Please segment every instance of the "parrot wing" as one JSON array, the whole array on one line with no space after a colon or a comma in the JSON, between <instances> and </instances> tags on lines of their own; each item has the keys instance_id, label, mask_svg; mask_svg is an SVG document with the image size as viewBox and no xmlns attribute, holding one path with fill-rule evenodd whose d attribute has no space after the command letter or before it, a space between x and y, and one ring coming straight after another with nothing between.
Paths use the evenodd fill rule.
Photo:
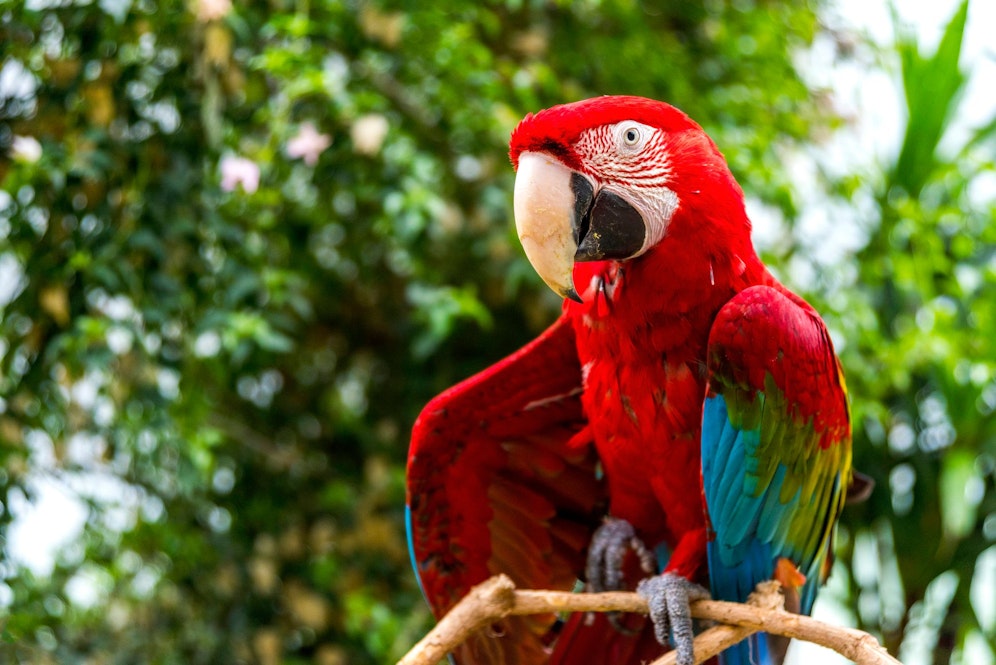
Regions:
<instances>
[{"instance_id":1,"label":"parrot wing","mask_svg":"<svg viewBox=\"0 0 996 665\"><path fill-rule=\"evenodd\" d=\"M800 298L771 286L754 286L739 293L721 309L712 327L708 347L708 387L702 416L702 478L710 528L708 557L711 591L716 598L743 602L758 583L776 576L776 569L787 565L789 589L795 596L796 611L810 613L818 587L829 573L833 533L851 481L850 423L843 378L827 330L816 312ZM758 636L725 652L723 663L767 662L768 639ZM785 647L770 645L775 653Z\"/></svg>"},{"instance_id":2,"label":"parrot wing","mask_svg":"<svg viewBox=\"0 0 996 665\"><path fill-rule=\"evenodd\" d=\"M582 377L570 322L562 317L537 339L497 364L439 395L426 406L414 425L407 472L407 520L412 561L423 592L437 618L442 616L473 586L495 574L506 573L519 588L572 590L583 567L586 548L604 510L605 489L596 468L597 458L584 421L580 399ZM471 639L456 654L458 662L531 663L545 662L555 615L510 617Z\"/></svg>"}]
</instances>

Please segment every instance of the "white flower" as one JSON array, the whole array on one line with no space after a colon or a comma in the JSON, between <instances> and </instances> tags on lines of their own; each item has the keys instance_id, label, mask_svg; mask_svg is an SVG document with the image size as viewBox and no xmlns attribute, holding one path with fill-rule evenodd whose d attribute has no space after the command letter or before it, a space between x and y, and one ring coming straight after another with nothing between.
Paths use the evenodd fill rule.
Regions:
<instances>
[{"instance_id":1,"label":"white flower","mask_svg":"<svg viewBox=\"0 0 996 665\"><path fill-rule=\"evenodd\" d=\"M26 163L33 163L38 161L42 154L42 146L34 137L26 136L20 136L14 135L11 147L11 155L14 160Z\"/></svg>"},{"instance_id":2,"label":"white flower","mask_svg":"<svg viewBox=\"0 0 996 665\"><path fill-rule=\"evenodd\" d=\"M240 184L246 193L251 194L257 191L260 178L260 168L256 163L246 158L231 155L227 155L220 161L221 183L221 188L226 191L234 191L236 186Z\"/></svg>"},{"instance_id":3,"label":"white flower","mask_svg":"<svg viewBox=\"0 0 996 665\"><path fill-rule=\"evenodd\" d=\"M223 18L232 10L232 4L231 0L197 0L196 12L198 20L205 23Z\"/></svg>"},{"instance_id":4,"label":"white flower","mask_svg":"<svg viewBox=\"0 0 996 665\"><path fill-rule=\"evenodd\" d=\"M355 152L366 155L374 155L378 153L383 143L389 129L388 120L381 114L369 114L360 117L354 122L351 128L351 137Z\"/></svg>"},{"instance_id":5,"label":"white flower","mask_svg":"<svg viewBox=\"0 0 996 665\"><path fill-rule=\"evenodd\" d=\"M330 135L318 132L312 122L304 122L295 136L288 141L286 148L287 155L292 158L301 158L309 166L313 166L317 163L319 155L331 145L331 139Z\"/></svg>"}]
</instances>

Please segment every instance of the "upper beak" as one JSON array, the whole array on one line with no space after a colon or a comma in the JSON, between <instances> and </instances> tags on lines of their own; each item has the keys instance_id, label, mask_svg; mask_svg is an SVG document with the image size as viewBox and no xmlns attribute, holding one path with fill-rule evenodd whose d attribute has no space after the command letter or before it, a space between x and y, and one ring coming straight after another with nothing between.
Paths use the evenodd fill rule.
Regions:
<instances>
[{"instance_id":1,"label":"upper beak","mask_svg":"<svg viewBox=\"0 0 996 665\"><path fill-rule=\"evenodd\" d=\"M581 302L573 284L573 266L577 245L576 236L573 232L575 211L579 197L572 190L571 184L573 172L557 160L542 153L527 152L520 155L515 183L513 207L518 236L528 259L544 282L560 296ZM588 188L590 198L591 187L589 183Z\"/></svg>"},{"instance_id":2,"label":"upper beak","mask_svg":"<svg viewBox=\"0 0 996 665\"><path fill-rule=\"evenodd\" d=\"M551 156L537 152L525 152L520 155L514 191L514 213L518 235L528 259L544 282L562 297L582 302L573 284L573 265L577 261L631 258L642 250L647 231L643 218L633 206L616 193L603 189L597 192L588 177L570 169Z\"/></svg>"}]
</instances>

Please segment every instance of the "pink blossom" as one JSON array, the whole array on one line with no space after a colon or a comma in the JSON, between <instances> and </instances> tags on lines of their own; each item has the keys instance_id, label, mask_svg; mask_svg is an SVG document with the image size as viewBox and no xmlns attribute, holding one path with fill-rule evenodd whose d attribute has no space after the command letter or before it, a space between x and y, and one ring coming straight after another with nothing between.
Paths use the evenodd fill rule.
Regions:
<instances>
[{"instance_id":1,"label":"pink blossom","mask_svg":"<svg viewBox=\"0 0 996 665\"><path fill-rule=\"evenodd\" d=\"M220 162L221 182L221 188L226 191L234 191L236 186L240 184L246 193L251 194L257 191L260 178L260 167L254 162L246 158L227 154Z\"/></svg>"},{"instance_id":2,"label":"pink blossom","mask_svg":"<svg viewBox=\"0 0 996 665\"><path fill-rule=\"evenodd\" d=\"M297 134L288 141L286 148L287 155L292 158L301 158L309 166L314 166L317 162L319 155L331 145L331 139L330 135L318 132L312 122L305 122L300 127Z\"/></svg>"}]
</instances>

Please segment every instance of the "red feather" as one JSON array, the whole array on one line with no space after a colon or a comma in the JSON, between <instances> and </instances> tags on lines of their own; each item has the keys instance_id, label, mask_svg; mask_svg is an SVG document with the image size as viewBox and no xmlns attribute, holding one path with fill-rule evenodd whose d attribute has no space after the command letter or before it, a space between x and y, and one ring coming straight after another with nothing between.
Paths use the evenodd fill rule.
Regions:
<instances>
[{"instance_id":1,"label":"red feather","mask_svg":"<svg viewBox=\"0 0 996 665\"><path fill-rule=\"evenodd\" d=\"M425 594L437 617L441 616L473 586L500 571L524 588L571 588L584 562L584 549L604 509L604 486L595 473L596 460L591 446L567 445L583 427L579 395L581 377L571 328L562 318L529 346L439 396L424 409L414 427L408 466L408 500L413 558ZM526 663L543 662L556 616L509 618L461 648L461 662Z\"/></svg>"}]
</instances>

